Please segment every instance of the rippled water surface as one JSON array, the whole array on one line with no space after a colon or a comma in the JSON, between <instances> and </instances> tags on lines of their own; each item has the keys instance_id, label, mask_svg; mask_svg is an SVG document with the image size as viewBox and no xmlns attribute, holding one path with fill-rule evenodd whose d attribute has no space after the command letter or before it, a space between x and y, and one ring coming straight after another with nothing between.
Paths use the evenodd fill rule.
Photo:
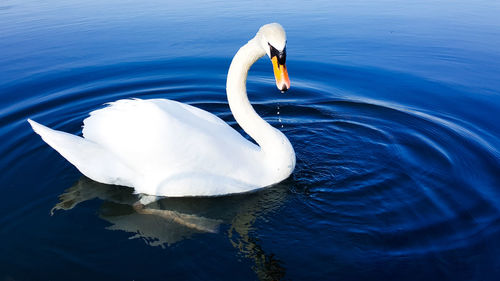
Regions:
<instances>
[{"instance_id":1,"label":"rippled water surface","mask_svg":"<svg viewBox=\"0 0 500 281\"><path fill-rule=\"evenodd\" d=\"M165 3L161 1L29 1L7 0L0 4L0 174L2 197L0 208L0 280L377 280L498 280L500 273L500 35L500 5L486 1L353 1L325 1L307 2L281 1ZM270 62L263 58L252 67L248 80L248 94L258 113L288 136L298 156L294 174L282 183L253 193L213 198L165 198L147 205L147 213L132 206L139 199L131 189L101 184L89 180L34 134L25 119L30 118L57 129L80 135L82 120L92 111L120 98L166 98L181 101L210 111L241 131L230 113L225 96L226 73L233 55L265 23L279 21L288 32L287 63L293 87L285 95L276 90Z\"/></svg>"}]
</instances>

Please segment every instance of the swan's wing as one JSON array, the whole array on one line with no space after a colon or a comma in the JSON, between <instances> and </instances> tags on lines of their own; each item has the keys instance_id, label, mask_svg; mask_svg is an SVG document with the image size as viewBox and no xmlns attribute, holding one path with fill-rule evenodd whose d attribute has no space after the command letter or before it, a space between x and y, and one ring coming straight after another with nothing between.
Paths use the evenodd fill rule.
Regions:
<instances>
[{"instance_id":1,"label":"swan's wing","mask_svg":"<svg viewBox=\"0 0 500 281\"><path fill-rule=\"evenodd\" d=\"M51 129L32 120L27 119L35 132L41 136L44 141L57 151L84 174L93 180L109 184L130 186L134 186L141 176L123 162L111 152L100 145L84 138L64 132Z\"/></svg>"},{"instance_id":2,"label":"swan's wing","mask_svg":"<svg viewBox=\"0 0 500 281\"><path fill-rule=\"evenodd\" d=\"M170 178L175 179L177 186L199 185L199 180L192 181L188 179L195 175L212 175L216 178L234 175L236 168L250 166L249 162L254 162L254 154L259 148L245 139L218 117L200 109L174 101L161 99L149 100L135 100L119 100L102 109L92 112L90 117L84 120L83 134L85 138L101 145L119 157L122 161L147 178L148 182L143 184L143 188L135 186L137 191L152 194L158 194L158 190L151 190L157 188L159 184ZM207 187L203 187L204 192L210 193ZM239 179L237 174L233 180ZM169 193L161 192L164 196ZM185 191L188 196L190 191ZM198 189L203 190L200 185Z\"/></svg>"}]
</instances>

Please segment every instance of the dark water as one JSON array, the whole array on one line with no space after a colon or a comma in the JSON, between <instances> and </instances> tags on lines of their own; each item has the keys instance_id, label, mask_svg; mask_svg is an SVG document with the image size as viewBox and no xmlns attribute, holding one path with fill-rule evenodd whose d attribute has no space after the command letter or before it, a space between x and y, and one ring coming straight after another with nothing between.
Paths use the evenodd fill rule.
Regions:
<instances>
[{"instance_id":1,"label":"dark water","mask_svg":"<svg viewBox=\"0 0 500 281\"><path fill-rule=\"evenodd\" d=\"M0 174L2 197L0 208L0 280L446 280L498 280L500 273L500 121L500 5L491 1L354 1L325 1L307 2L281 1L166 3L159 1L32 1L4 0L0 5ZM152 214L141 214L131 205L139 198L129 189L99 184L82 177L80 173L33 133L25 120L29 118L67 132L80 134L82 120L93 110L120 98L168 98L192 104L212 112L236 127L225 98L225 74L235 50L253 36L261 24L278 21L288 30L288 68L293 88L284 95L275 89L270 62L264 58L251 68L247 89L257 111L289 137L297 152L297 167L291 178L278 185L254 193L216 198L163 199L148 206Z\"/></svg>"}]
</instances>

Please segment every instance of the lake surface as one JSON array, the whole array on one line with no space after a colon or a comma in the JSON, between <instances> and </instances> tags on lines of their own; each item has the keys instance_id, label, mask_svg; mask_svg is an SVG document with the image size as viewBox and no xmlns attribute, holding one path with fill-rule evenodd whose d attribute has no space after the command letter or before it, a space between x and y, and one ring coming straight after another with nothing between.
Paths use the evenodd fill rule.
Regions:
<instances>
[{"instance_id":1,"label":"lake surface","mask_svg":"<svg viewBox=\"0 0 500 281\"><path fill-rule=\"evenodd\" d=\"M289 1L252 1L237 3L222 1L66 1L3 0L0 5L0 174L3 201L0 205L0 280L498 280L500 273L500 37L500 2L490 1ZM230 113L225 94L225 79L232 56L265 23L280 22L288 32L287 62L292 88L283 95L276 88L269 59L262 59L253 66L248 77L248 94L258 113L288 136L297 153L297 168L289 180L254 193L212 198L165 198L147 205L155 214L140 214L132 206L138 198L131 189L100 184L86 178L30 130L27 118L66 132L81 134L82 119L105 103L124 98L166 98L185 102L212 112L240 130Z\"/></svg>"}]
</instances>

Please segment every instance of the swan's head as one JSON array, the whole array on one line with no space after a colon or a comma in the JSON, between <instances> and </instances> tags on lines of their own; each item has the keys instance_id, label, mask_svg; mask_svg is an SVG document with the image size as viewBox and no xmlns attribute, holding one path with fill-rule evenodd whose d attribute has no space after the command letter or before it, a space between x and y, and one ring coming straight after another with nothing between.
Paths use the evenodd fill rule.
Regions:
<instances>
[{"instance_id":1,"label":"swan's head","mask_svg":"<svg viewBox=\"0 0 500 281\"><path fill-rule=\"evenodd\" d=\"M280 24L276 23L271 23L263 26L258 30L257 36L260 40L260 45L266 52L266 53L272 62L277 86L279 90L284 91L288 90L290 87L290 82L285 64L286 60L286 34L283 28Z\"/></svg>"}]
</instances>

